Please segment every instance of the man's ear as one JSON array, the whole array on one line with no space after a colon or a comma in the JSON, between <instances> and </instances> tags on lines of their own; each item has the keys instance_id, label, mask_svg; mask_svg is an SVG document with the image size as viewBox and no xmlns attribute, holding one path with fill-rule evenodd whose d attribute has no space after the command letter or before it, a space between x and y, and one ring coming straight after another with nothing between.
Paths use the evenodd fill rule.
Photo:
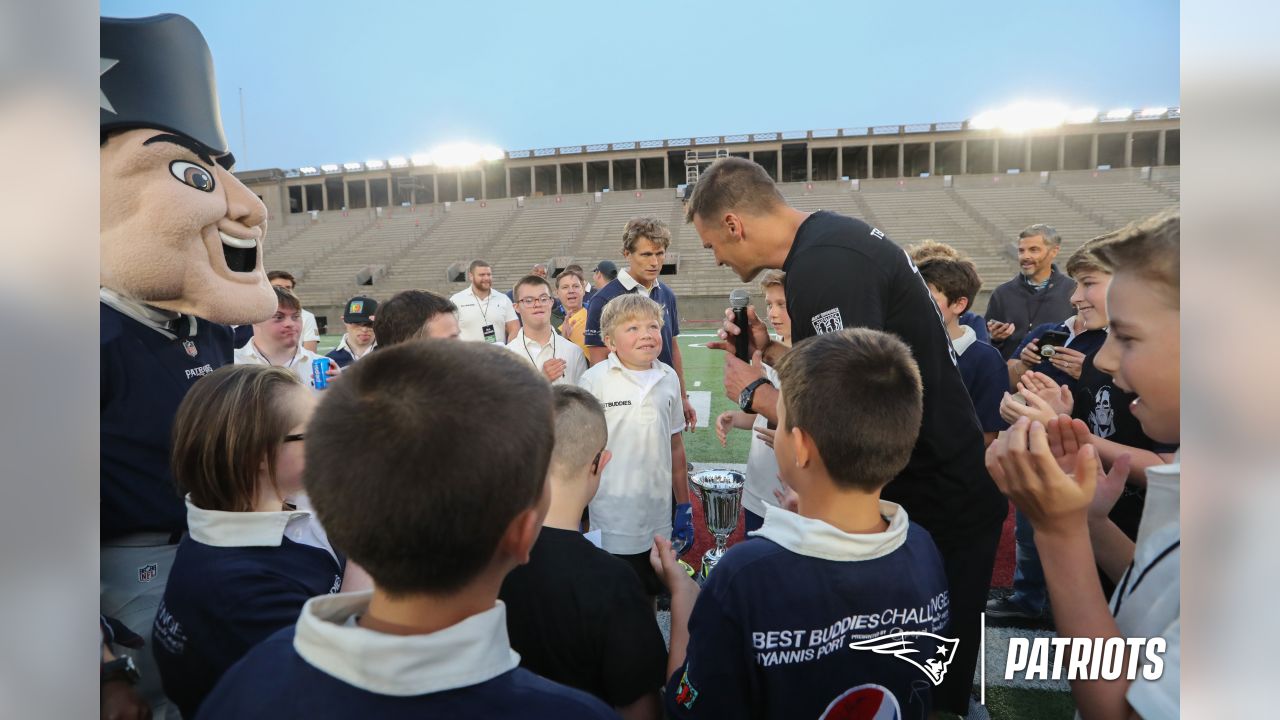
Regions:
<instances>
[{"instance_id":1,"label":"man's ear","mask_svg":"<svg viewBox=\"0 0 1280 720\"><path fill-rule=\"evenodd\" d=\"M730 234L735 240L739 240L743 238L744 230L742 220L738 214L734 213L725 213L723 220L723 224Z\"/></svg>"},{"instance_id":2,"label":"man's ear","mask_svg":"<svg viewBox=\"0 0 1280 720\"><path fill-rule=\"evenodd\" d=\"M966 297L961 297L950 304L950 310L957 316L962 315L969 307L969 299Z\"/></svg>"}]
</instances>

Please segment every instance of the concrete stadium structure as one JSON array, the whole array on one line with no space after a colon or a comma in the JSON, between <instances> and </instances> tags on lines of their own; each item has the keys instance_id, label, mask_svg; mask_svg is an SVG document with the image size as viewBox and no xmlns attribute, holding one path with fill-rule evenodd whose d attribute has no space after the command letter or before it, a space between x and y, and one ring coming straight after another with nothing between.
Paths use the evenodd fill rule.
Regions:
<instances>
[{"instance_id":1,"label":"concrete stadium structure","mask_svg":"<svg viewBox=\"0 0 1280 720\"><path fill-rule=\"evenodd\" d=\"M976 260L987 292L1017 271L1011 251L1018 229L1037 221L1054 225L1064 237L1065 253L1092 237L1179 202L1179 109L1109 114L1051 129L1015 134L952 123L688 138L506 152L502 159L463 168L444 168L403 159L236 173L266 203L272 220L265 247L268 268L294 272L303 301L319 315L336 316L335 308L357 292L381 298L411 286L450 294L463 286L459 271L474 257L493 263L496 284L506 288L535 263L594 265L600 259L620 260L621 231L629 217L648 214L667 220L674 234L665 281L682 297L685 318L714 317L738 279L715 263L682 218L681 187L716 156L733 155L758 161L776 180L792 205L805 210L828 209L866 219L903 245L929 237L955 244Z\"/></svg>"}]
</instances>

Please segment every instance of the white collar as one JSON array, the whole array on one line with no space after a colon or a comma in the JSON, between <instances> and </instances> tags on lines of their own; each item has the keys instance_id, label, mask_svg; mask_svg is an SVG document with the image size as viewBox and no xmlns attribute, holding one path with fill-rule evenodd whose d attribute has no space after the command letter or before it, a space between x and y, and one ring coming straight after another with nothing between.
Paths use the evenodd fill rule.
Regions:
<instances>
[{"instance_id":1,"label":"white collar","mask_svg":"<svg viewBox=\"0 0 1280 720\"><path fill-rule=\"evenodd\" d=\"M100 287L100 301L131 318L171 339L175 339L176 335L170 331L169 326L171 322L181 317L180 313L160 309L122 295L106 287ZM195 323L195 318L189 316L191 322ZM194 334L194 326L191 333Z\"/></svg>"},{"instance_id":2,"label":"white collar","mask_svg":"<svg viewBox=\"0 0 1280 720\"><path fill-rule=\"evenodd\" d=\"M518 343L518 347L541 349L555 344L555 339L558 334L553 326L550 329L550 334L546 343L541 343L529 337L525 334L525 328L522 327L518 332L516 338L512 341Z\"/></svg>"},{"instance_id":3,"label":"white collar","mask_svg":"<svg viewBox=\"0 0 1280 720\"><path fill-rule=\"evenodd\" d=\"M244 347L249 353L263 364L271 366L274 364L256 347L255 340L251 337ZM297 364L300 359L305 359L309 352L299 344L295 350L294 356L286 363L280 366L275 366L287 369L291 369Z\"/></svg>"},{"instance_id":4,"label":"white collar","mask_svg":"<svg viewBox=\"0 0 1280 720\"><path fill-rule=\"evenodd\" d=\"M627 269L620 269L617 278L627 292L630 292L638 287L642 293L647 296L657 288L660 283L656 280L652 288L645 288L636 280L630 275Z\"/></svg>"},{"instance_id":5,"label":"white collar","mask_svg":"<svg viewBox=\"0 0 1280 720\"><path fill-rule=\"evenodd\" d=\"M192 539L205 545L216 547L279 547L282 543L286 528L291 521L298 519L310 519L313 513L303 510L269 512L233 512L209 510L196 507L188 494L185 499L189 532Z\"/></svg>"},{"instance_id":6,"label":"white collar","mask_svg":"<svg viewBox=\"0 0 1280 720\"><path fill-rule=\"evenodd\" d=\"M1064 322L1068 335L1067 343L1069 344L1076 336L1078 334L1075 329L1078 317L1078 315L1074 315L1064 321Z\"/></svg>"},{"instance_id":7,"label":"white collar","mask_svg":"<svg viewBox=\"0 0 1280 720\"><path fill-rule=\"evenodd\" d=\"M952 339L952 344L958 356L963 354L970 346L976 342L976 333L972 327L965 325L961 325L962 331L961 337L956 339Z\"/></svg>"},{"instance_id":8,"label":"white collar","mask_svg":"<svg viewBox=\"0 0 1280 720\"><path fill-rule=\"evenodd\" d=\"M504 604L498 600L490 610L471 616L452 626L429 634L404 636L381 633L351 624L349 620L366 611L373 591L313 597L307 601L299 615L293 647L308 664L346 683L375 694L403 697L435 693L482 683L517 667L521 656L510 648Z\"/></svg>"},{"instance_id":9,"label":"white collar","mask_svg":"<svg viewBox=\"0 0 1280 720\"><path fill-rule=\"evenodd\" d=\"M669 366L659 360L655 359L652 363L650 367L644 370L633 370L623 365L618 357L616 352L611 351L607 358L608 366L610 370L616 370L620 371L624 374L635 373L642 373L651 370L662 370L664 374L669 370Z\"/></svg>"},{"instance_id":10,"label":"white collar","mask_svg":"<svg viewBox=\"0 0 1280 720\"><path fill-rule=\"evenodd\" d=\"M778 507L767 506L762 528L750 533L752 537L766 538L799 555L834 561L858 561L875 559L889 554L905 544L909 523L906 510L896 503L880 500L880 512L889 522L889 528L883 533L859 534L846 533L823 521L805 517Z\"/></svg>"},{"instance_id":11,"label":"white collar","mask_svg":"<svg viewBox=\"0 0 1280 720\"><path fill-rule=\"evenodd\" d=\"M357 355L353 348L347 342L347 335L345 332L339 345L334 351L346 350L352 357L355 360L362 358L375 348L376 348L376 340L368 347L364 353Z\"/></svg>"}]
</instances>

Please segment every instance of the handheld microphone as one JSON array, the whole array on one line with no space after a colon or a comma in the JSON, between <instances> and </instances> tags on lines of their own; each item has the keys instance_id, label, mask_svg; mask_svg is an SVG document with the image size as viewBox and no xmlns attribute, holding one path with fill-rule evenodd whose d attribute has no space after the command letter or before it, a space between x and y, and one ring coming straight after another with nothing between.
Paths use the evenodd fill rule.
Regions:
<instances>
[{"instance_id":1,"label":"handheld microphone","mask_svg":"<svg viewBox=\"0 0 1280 720\"><path fill-rule=\"evenodd\" d=\"M750 299L748 291L743 289L734 289L730 295L730 304L733 310L734 322L741 332L734 338L735 344L735 356L745 362L752 362L749 348L750 340L750 328L747 313L747 309Z\"/></svg>"}]
</instances>

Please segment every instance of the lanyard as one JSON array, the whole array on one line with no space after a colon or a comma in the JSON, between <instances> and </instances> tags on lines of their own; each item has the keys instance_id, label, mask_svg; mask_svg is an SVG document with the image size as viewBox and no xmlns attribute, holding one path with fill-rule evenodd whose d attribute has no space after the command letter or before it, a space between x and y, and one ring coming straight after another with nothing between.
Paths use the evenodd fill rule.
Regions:
<instances>
[{"instance_id":1,"label":"lanyard","mask_svg":"<svg viewBox=\"0 0 1280 720\"><path fill-rule=\"evenodd\" d=\"M487 324L487 309L493 297L493 291L491 290L489 295L486 299L485 303L483 307L480 306L480 302L478 298L474 293L473 289L471 293L476 301L477 306L480 310L482 314L482 320Z\"/></svg>"},{"instance_id":2,"label":"lanyard","mask_svg":"<svg viewBox=\"0 0 1280 720\"><path fill-rule=\"evenodd\" d=\"M269 366L286 368L287 369L291 368L298 356L298 351L295 347L295 352L291 358L285 363L279 366L275 366L267 356L263 354L253 341L251 338L250 342L253 348L253 351Z\"/></svg>"},{"instance_id":3,"label":"lanyard","mask_svg":"<svg viewBox=\"0 0 1280 720\"><path fill-rule=\"evenodd\" d=\"M528 349L528 340L527 336L522 336L522 342L529 358L534 367L539 369L536 361ZM552 330L550 344L552 351L552 359L555 359L555 343L556 333Z\"/></svg>"}]
</instances>

